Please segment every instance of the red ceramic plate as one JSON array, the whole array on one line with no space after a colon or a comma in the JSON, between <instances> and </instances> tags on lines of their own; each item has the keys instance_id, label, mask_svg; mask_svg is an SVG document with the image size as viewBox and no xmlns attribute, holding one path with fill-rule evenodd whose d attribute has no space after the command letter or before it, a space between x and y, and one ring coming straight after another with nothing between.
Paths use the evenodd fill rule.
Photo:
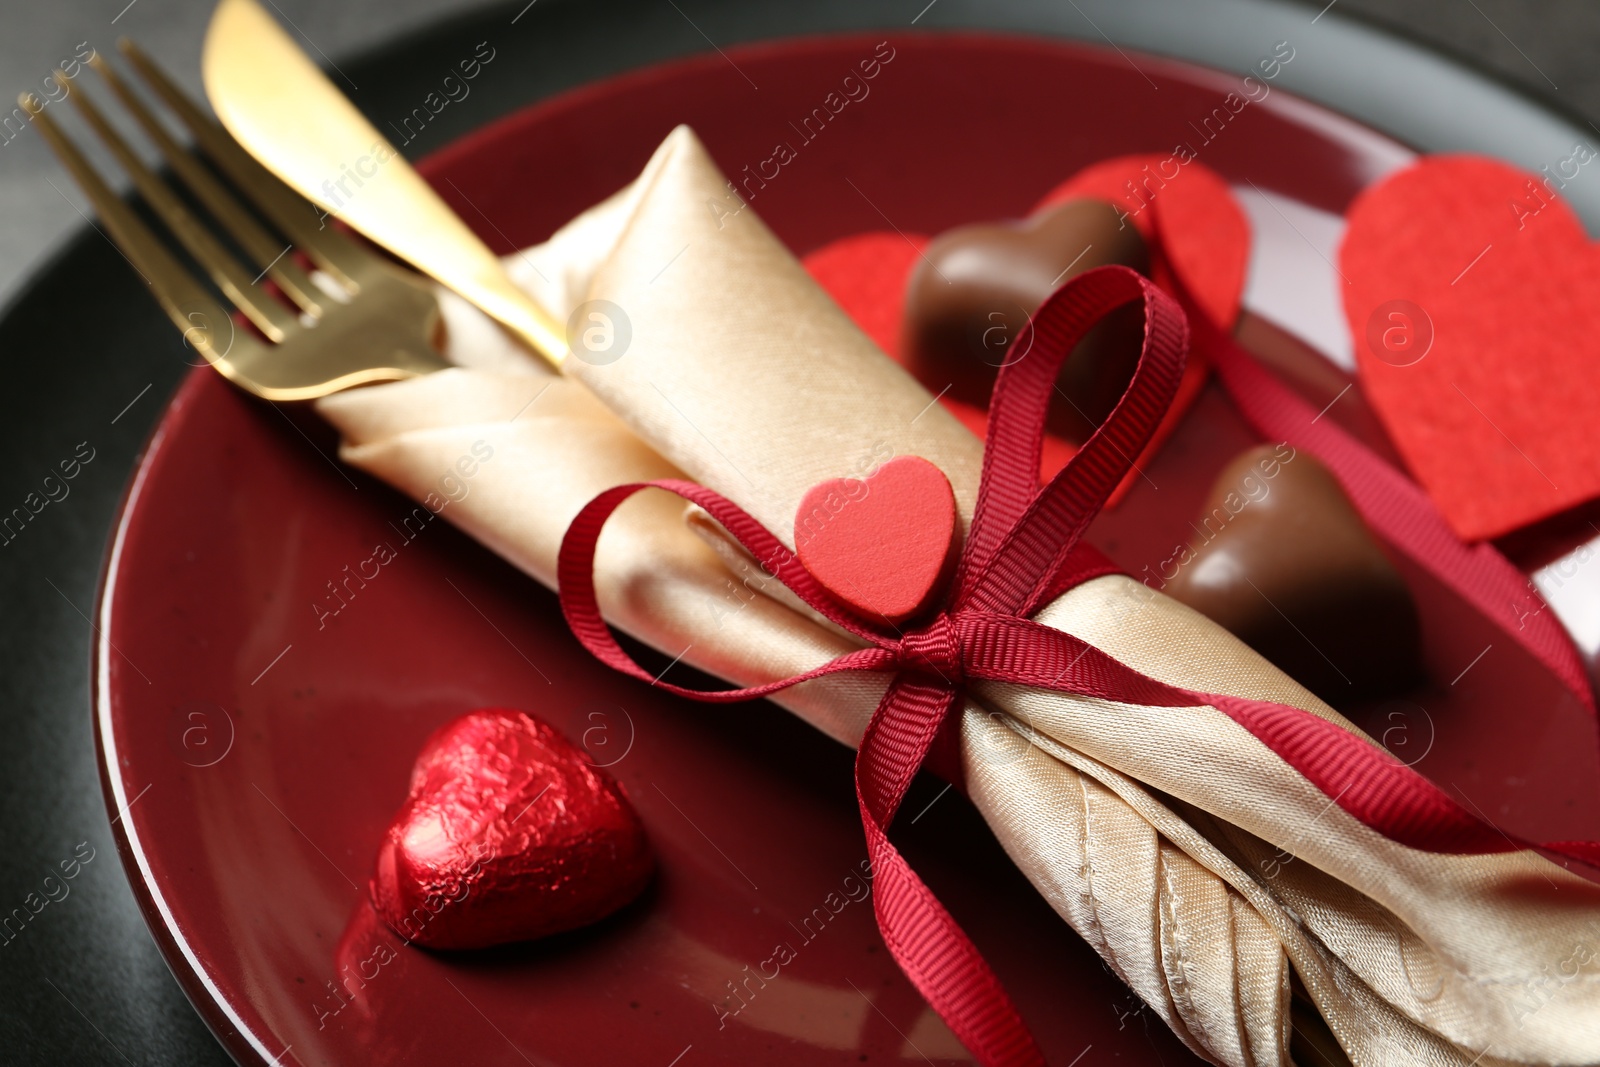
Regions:
<instances>
[{"instance_id":1,"label":"red ceramic plate","mask_svg":"<svg viewBox=\"0 0 1600 1067\"><path fill-rule=\"evenodd\" d=\"M964 1062L966 1056L886 956L856 876L864 855L851 783L851 755L769 704L721 708L677 701L598 666L567 635L552 595L441 522L408 539L398 522L411 506L384 486L336 464L332 435L309 414L256 403L201 368L180 388L131 482L105 571L96 677L103 765L123 858L156 938L190 997L241 1062L635 1064ZM753 206L798 253L865 229L933 232L958 222L1018 214L1079 166L1113 154L1166 149L1232 86L1228 77L1157 60L1030 40L964 35L896 36L896 56L870 89L761 190ZM538 944L458 956L409 949L372 922L362 899L373 856L421 741L442 721L484 704L523 707L550 720L619 777L640 810L660 859L660 875L646 897L600 926ZM503 250L544 239L559 223L629 181L673 124L692 123L730 175L765 158L877 43L868 37L789 42L662 66L562 96L469 137L425 168L472 199L462 214ZM1511 649L1486 659L1458 686L1448 680L1495 636L1418 577L1435 684L1409 701L1359 712L1429 773L1530 837L1594 832L1589 798L1552 781L1592 781L1593 738L1550 681ZM965 802L924 781L905 807L904 849L994 963L1055 1063L1178 1063L1191 1057L1023 881ZM1281 96L1239 118L1205 154L1213 169L1335 214L1399 149L1340 118ZM1092 537L1133 570L1170 552L1215 472L1249 437L1220 396L1206 396L1148 474ZM1330 373L1285 336L1256 323L1254 341L1300 369L1313 394ZM345 578L384 541L398 556L362 586ZM323 628L314 609L333 583L349 603ZM1499 719L1517 693L1515 731ZM772 976L778 946L795 957Z\"/></svg>"}]
</instances>

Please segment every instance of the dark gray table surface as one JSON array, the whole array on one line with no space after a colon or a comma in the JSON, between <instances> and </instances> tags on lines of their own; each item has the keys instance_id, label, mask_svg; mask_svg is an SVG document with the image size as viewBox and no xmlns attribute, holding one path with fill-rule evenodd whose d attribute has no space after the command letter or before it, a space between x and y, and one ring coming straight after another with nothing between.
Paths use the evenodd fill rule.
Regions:
<instances>
[{"instance_id":1,"label":"dark gray table surface","mask_svg":"<svg viewBox=\"0 0 1600 1067\"><path fill-rule=\"evenodd\" d=\"M95 852L63 898L48 905L14 938L0 940L0 1063L227 1063L227 1056L183 997L144 926L115 850L98 780L88 700L89 622L103 544L131 462L182 368L114 362L98 336L144 295L109 283L127 269L84 228L84 203L31 129L6 132L0 145L0 305L0 353L8 380L0 421L0 507L20 501L55 461L88 439L97 453L64 499L0 551L0 915L21 904L81 842ZM1600 6L1584 0L1336 0L1330 5L1247 0L906 0L894 3L845 0L780 5L706 0L541 0L513 25L526 0L494 6L453 0L272 0L301 35L356 79L363 108L409 98L431 59L488 36L515 59L493 68L500 83L471 107L451 108L411 147L422 153L497 115L569 85L662 58L738 41L851 26L992 26L1038 30L1182 55L1223 66L1247 65L1259 39L1286 26L1304 46L1288 87L1370 119L1427 148L1493 148L1530 168L1565 155L1575 137L1600 139ZM34 87L84 43L105 52L122 33L134 36L197 92L199 45L211 0L5 0L0 17L0 86L8 96ZM54 261L83 265L84 292L104 283L121 295L109 301L42 300L30 281ZM1566 121L1541 115L1494 88L1474 90L1443 54L1561 113ZM1600 223L1600 187L1571 191L1592 230ZM1457 107L1407 107L1405 101L1422 93L1451 96ZM1372 26L1433 50L1432 54L1370 34Z\"/></svg>"},{"instance_id":2,"label":"dark gray table surface","mask_svg":"<svg viewBox=\"0 0 1600 1067\"><path fill-rule=\"evenodd\" d=\"M1600 4L1576 0L1335 0L1322 22L1351 17L1382 27L1455 57L1595 124L1600 124L1600 67L1593 62L1600 45ZM121 33L133 36L183 78L190 88L198 89L197 55L210 4L208 0L6 0L0 20L0 87L8 104L23 88L37 88L53 67L85 43L96 49L110 48ZM0 144L0 302L4 301L68 233L82 225L80 197L68 186L37 136L29 133ZM344 56L396 39L441 19L488 6L471 0L278 0L277 7L307 39L329 56ZM771 5L752 1L746 5L767 34L805 31L813 16L799 4ZM1191 0L1143 0L1115 5L1126 15L1156 23ZM883 23L897 21L890 9L903 8L899 21L910 22L927 0L907 0L899 4L863 4ZM938 25L961 6L965 17L984 16L978 5L942 0L918 24ZM1083 3L1077 33L1093 40L1089 19L1110 30L1096 3ZM1057 0L1067 33L1076 14L1068 0ZM679 6L698 20L700 8L726 6L697 0ZM992 4L994 21L1003 21L1003 9L1033 5ZM1314 16L1327 0L1316 0L1308 5ZM659 6L675 19L679 17L664 0Z\"/></svg>"}]
</instances>

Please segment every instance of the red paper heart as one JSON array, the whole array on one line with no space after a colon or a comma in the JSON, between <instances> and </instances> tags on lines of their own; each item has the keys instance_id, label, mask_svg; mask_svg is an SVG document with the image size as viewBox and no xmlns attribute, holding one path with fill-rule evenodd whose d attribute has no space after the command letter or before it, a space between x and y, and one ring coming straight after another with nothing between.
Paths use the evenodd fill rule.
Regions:
<instances>
[{"instance_id":1,"label":"red paper heart","mask_svg":"<svg viewBox=\"0 0 1600 1067\"><path fill-rule=\"evenodd\" d=\"M615 911L637 896L650 879L653 862L641 823L617 783L549 725L516 711L494 708L476 710L440 728L427 740L413 768L409 795L384 837L369 892L377 911L403 939L434 948L474 948L536 938L586 925Z\"/></svg>"},{"instance_id":2,"label":"red paper heart","mask_svg":"<svg viewBox=\"0 0 1600 1067\"><path fill-rule=\"evenodd\" d=\"M955 497L947 478L939 468L918 456L902 456L888 461L866 479L835 478L812 487L802 499L795 522L795 543L801 562L817 580L863 615L887 617L892 623L911 617L930 604L951 559L956 519Z\"/></svg>"},{"instance_id":3,"label":"red paper heart","mask_svg":"<svg viewBox=\"0 0 1600 1067\"><path fill-rule=\"evenodd\" d=\"M1535 177L1495 160L1464 156L1427 157L1366 190L1351 207L1341 255L1346 316L1355 342L1363 388L1411 470L1459 535L1468 541L1495 537L1600 495L1600 449L1595 448L1592 421L1600 403L1600 380L1594 369L1600 326L1600 247L1588 239L1572 210Z\"/></svg>"},{"instance_id":4,"label":"red paper heart","mask_svg":"<svg viewBox=\"0 0 1600 1067\"><path fill-rule=\"evenodd\" d=\"M1038 211L1058 203L1086 197L1102 198L1122 207L1130 221L1149 242L1154 238L1155 214L1160 213L1163 240L1172 264L1197 302L1217 322L1231 327L1238 318L1251 247L1249 222L1222 177L1201 163L1178 164L1171 156L1156 154L1115 157L1089 166L1049 192L1033 210Z\"/></svg>"}]
</instances>

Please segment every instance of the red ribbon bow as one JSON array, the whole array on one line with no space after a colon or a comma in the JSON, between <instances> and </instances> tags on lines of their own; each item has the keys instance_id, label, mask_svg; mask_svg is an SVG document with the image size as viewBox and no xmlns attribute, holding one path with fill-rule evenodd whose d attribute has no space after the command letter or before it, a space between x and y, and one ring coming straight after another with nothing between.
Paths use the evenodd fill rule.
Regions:
<instances>
[{"instance_id":1,"label":"red ribbon bow","mask_svg":"<svg viewBox=\"0 0 1600 1067\"><path fill-rule=\"evenodd\" d=\"M1079 639L1028 618L1073 585L1118 570L1080 537L1156 429L1178 386L1190 337L1182 308L1156 285L1125 267L1103 267L1072 279L1045 301L1016 345L1032 344L1028 358L1003 366L993 392L979 494L952 588L940 613L905 635L851 611L804 569L795 553L737 505L707 488L676 479L624 485L603 492L581 510L564 537L557 566L562 607L574 635L602 662L669 692L709 702L755 699L812 678L847 670L893 672L894 678L866 728L856 759L857 794L875 879L875 912L884 941L907 976L982 1065L1044 1064L1043 1057L1010 999L977 949L886 836L905 794L969 681L1008 682L1113 701L1176 709L1209 705L1233 719L1359 821L1403 845L1437 852L1490 853L1522 848L1376 744L1301 708L1185 689L1143 675ZM632 494L649 487L667 489L705 508L766 568L812 607L869 644L801 675L749 688L710 692L685 689L653 678L624 652L600 615L593 580L595 546L607 517ZM1046 413L1060 366L1086 331L1108 313L1135 300L1143 302L1146 335L1136 371L1115 410L1058 474L1041 489L1038 476ZM1600 862L1600 844L1560 843L1541 847L1592 863ZM1253 365L1242 368L1224 352L1218 364L1226 378L1265 374ZM1219 332L1205 322L1207 348L1216 349ZM1375 464L1401 478L1368 452L1355 462Z\"/></svg>"}]
</instances>

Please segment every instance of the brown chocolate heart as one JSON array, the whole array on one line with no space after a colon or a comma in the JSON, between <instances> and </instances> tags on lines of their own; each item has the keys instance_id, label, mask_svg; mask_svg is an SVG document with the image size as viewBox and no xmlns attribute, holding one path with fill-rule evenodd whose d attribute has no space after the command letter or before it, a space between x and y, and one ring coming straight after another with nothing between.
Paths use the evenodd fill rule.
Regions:
<instances>
[{"instance_id":1,"label":"brown chocolate heart","mask_svg":"<svg viewBox=\"0 0 1600 1067\"><path fill-rule=\"evenodd\" d=\"M1336 704L1393 692L1416 680L1419 668L1419 626L1415 605L1400 575L1376 542L1333 475L1316 458L1285 445L1261 445L1239 455L1222 471L1193 529L1195 536L1163 565L1164 591L1222 625L1323 699Z\"/></svg>"},{"instance_id":2,"label":"brown chocolate heart","mask_svg":"<svg viewBox=\"0 0 1600 1067\"><path fill-rule=\"evenodd\" d=\"M1026 356L1024 352L1009 352L1010 344L1046 297L1069 278L1103 265L1122 264L1148 274L1148 251L1138 231L1108 203L1089 199L1068 201L1024 221L971 225L949 230L929 242L908 283L902 336L908 367L931 392L947 390L952 398L984 408L1001 364ZM1143 323L1139 307L1129 305L1100 322L1085 337L1063 367L1058 382L1065 401L1052 407L1050 430L1081 443L1108 414L1124 390L1139 355Z\"/></svg>"}]
</instances>

